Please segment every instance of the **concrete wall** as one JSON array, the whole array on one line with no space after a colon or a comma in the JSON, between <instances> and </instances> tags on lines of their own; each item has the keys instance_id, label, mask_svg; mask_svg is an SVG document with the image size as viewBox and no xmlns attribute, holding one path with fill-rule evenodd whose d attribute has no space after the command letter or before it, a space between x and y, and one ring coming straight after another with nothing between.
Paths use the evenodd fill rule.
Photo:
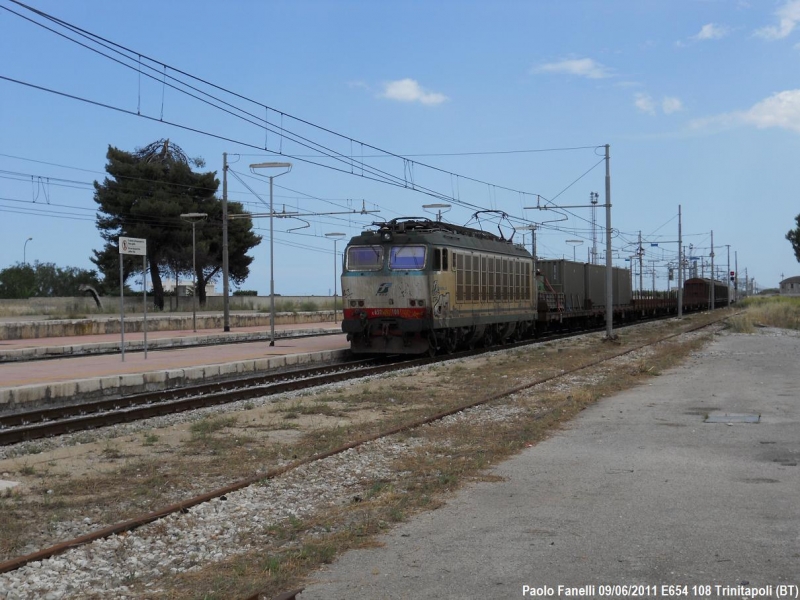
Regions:
<instances>
[{"instance_id":1,"label":"concrete wall","mask_svg":"<svg viewBox=\"0 0 800 600\"><path fill-rule=\"evenodd\" d=\"M102 307L98 308L91 296L80 297L12 299L0 299L0 317L8 317L38 315L57 317L77 317L85 315L100 314L119 315L120 301L118 296L106 296L101 298ZM275 296L276 310L288 312L303 309L302 303L314 303L319 310L333 309L333 298L328 296ZM250 310L259 311L270 310L270 298L258 296L230 296L230 311ZM165 297L165 312L192 312L192 297ZM125 297L125 313L142 312L142 294ZM203 311L223 311L223 296L209 296ZM148 296L148 312L153 311L152 296ZM339 306L341 306L341 297L338 297Z\"/></svg>"},{"instance_id":2,"label":"concrete wall","mask_svg":"<svg viewBox=\"0 0 800 600\"><path fill-rule=\"evenodd\" d=\"M275 296L276 310L287 312L294 310L303 310L302 304L314 304L318 310L333 309L333 298L329 296ZM230 310L270 310L270 296L231 296L230 301ZM191 310L191 298L179 298L171 297L165 299L165 311L172 310L172 306L176 301L180 302L180 311ZM206 299L205 310L223 310L223 296L213 296ZM340 295L337 299L337 305L341 308L341 298Z\"/></svg>"},{"instance_id":3,"label":"concrete wall","mask_svg":"<svg viewBox=\"0 0 800 600\"><path fill-rule=\"evenodd\" d=\"M34 320L11 321L0 323L0 340L32 339L48 337L58 337L120 333L120 317L105 317L101 316L87 319L71 319L38 321ZM193 319L191 314L185 315L165 316L161 313L147 317L147 331L189 331L193 329ZM279 325L284 324L297 324L333 321L333 310L327 311L287 313L276 313L275 323ZM244 314L232 313L230 317L231 328L244 327L270 326L270 313ZM199 313L197 319L197 329L223 329L223 317L220 313L211 315ZM142 332L144 320L141 316L125 318L125 333Z\"/></svg>"}]
</instances>

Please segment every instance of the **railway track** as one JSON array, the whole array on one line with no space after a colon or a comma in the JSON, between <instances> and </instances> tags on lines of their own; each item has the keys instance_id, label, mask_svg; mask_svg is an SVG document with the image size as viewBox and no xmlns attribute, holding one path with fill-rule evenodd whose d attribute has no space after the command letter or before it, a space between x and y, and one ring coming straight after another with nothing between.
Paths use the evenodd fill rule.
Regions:
<instances>
[{"instance_id":1,"label":"railway track","mask_svg":"<svg viewBox=\"0 0 800 600\"><path fill-rule=\"evenodd\" d=\"M138 394L116 398L23 412L0 416L0 445L6 445L90 429L134 421L228 403L287 392L382 373L396 367L392 361L368 359L315 367L265 375Z\"/></svg>"},{"instance_id":2,"label":"railway track","mask_svg":"<svg viewBox=\"0 0 800 600\"><path fill-rule=\"evenodd\" d=\"M552 334L533 339L431 357L409 359L400 356L365 359L290 371L137 394L83 403L46 408L0 416L0 447L12 444L152 418L245 400L312 388L318 386L387 373L392 371L473 356L502 349L515 348L602 330L600 326L594 329Z\"/></svg>"},{"instance_id":3,"label":"railway track","mask_svg":"<svg viewBox=\"0 0 800 600\"><path fill-rule=\"evenodd\" d=\"M113 525L19 558L0 563L0 573L17 569L33 561L39 561L100 539L107 538L145 525L179 512L187 512L192 508L216 499L225 500L227 495L250 486L255 483L277 478L299 468L343 453L371 442L432 423L454 414L495 401L528 389L575 373L682 335L711 326L731 316L727 315L721 319L688 328L653 341L636 345L600 358L589 360L573 368L483 396L442 412L403 423L394 427L350 442L338 447L294 461L264 473L258 473L221 488L179 502L142 516ZM402 367L387 365L377 368L406 368L414 364L430 364L437 359L420 359L402 363ZM560 408L553 406L543 413L536 416L537 420Z\"/></svg>"}]
</instances>

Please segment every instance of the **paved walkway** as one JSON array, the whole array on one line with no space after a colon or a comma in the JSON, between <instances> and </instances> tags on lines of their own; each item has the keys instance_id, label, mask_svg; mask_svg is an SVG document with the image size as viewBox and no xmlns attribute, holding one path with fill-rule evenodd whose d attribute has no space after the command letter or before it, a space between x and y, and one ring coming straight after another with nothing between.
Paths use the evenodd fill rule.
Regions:
<instances>
[{"instance_id":1,"label":"paved walkway","mask_svg":"<svg viewBox=\"0 0 800 600\"><path fill-rule=\"evenodd\" d=\"M286 338L276 339L275 346L269 346L269 341L181 348L148 353L146 360L142 351L126 352L123 363L120 354L53 359L45 361L0 364L0 388L12 387L118 375L153 372L182 368L213 365L278 356L336 350L349 348L345 334L303 338Z\"/></svg>"},{"instance_id":2,"label":"paved walkway","mask_svg":"<svg viewBox=\"0 0 800 600\"><path fill-rule=\"evenodd\" d=\"M343 356L349 345L338 324L330 322L275 326L275 346L269 346L270 327L238 328L228 334L218 330L167 331L148 334L149 351L146 359L142 347L143 333L131 333L125 335L126 349L124 363L119 349L121 337L113 334L3 341L0 348L0 411L26 410L56 402L66 402L167 388L217 380L247 373L281 368L301 363L333 360ZM64 357L37 361L19 360L39 351ZM237 337L241 343L227 343ZM297 337L312 333L318 334L308 337ZM113 353L90 355L100 351ZM154 350L155 345L164 349Z\"/></svg>"},{"instance_id":3,"label":"paved walkway","mask_svg":"<svg viewBox=\"0 0 800 600\"><path fill-rule=\"evenodd\" d=\"M505 481L471 485L441 509L417 517L382 538L383 547L349 552L328 569L318 572L299 600L410 599L497 599L531 597L570 597L558 586L583 587L583 597L632 597L632 593L601 593L600 585L643 585L635 590L652 598L704 598L743 597L743 592L724 594L725 585L738 589L757 587L778 598L779 585L800 585L800 371L800 337L769 330L757 335L723 335L684 365L643 386L604 400L582 412L566 429L494 469ZM759 423L707 423L705 417L728 413L760 417ZM679 585L678 595L663 585Z\"/></svg>"}]
</instances>

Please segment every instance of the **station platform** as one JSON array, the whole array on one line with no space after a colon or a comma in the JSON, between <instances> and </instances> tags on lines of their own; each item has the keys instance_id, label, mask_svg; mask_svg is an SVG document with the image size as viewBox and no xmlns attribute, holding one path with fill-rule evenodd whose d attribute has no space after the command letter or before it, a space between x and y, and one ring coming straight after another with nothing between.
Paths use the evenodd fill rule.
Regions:
<instances>
[{"instance_id":1,"label":"station platform","mask_svg":"<svg viewBox=\"0 0 800 600\"><path fill-rule=\"evenodd\" d=\"M115 333L94 333L0 340L0 363L97 354L120 353L121 337L118 318ZM194 332L189 324L190 329L161 329L147 332L147 350L269 340L271 336L270 325L257 325L232 328L231 332L223 332L221 326L201 328ZM296 324L275 324L275 338L313 336L341 333L341 324L330 321ZM144 335L139 318L135 331L129 331L130 322L126 320L125 351L144 351ZM156 326L165 326L156 321Z\"/></svg>"},{"instance_id":2,"label":"station platform","mask_svg":"<svg viewBox=\"0 0 800 600\"><path fill-rule=\"evenodd\" d=\"M596 402L550 437L490 470L485 481L466 486L443 507L415 516L363 549L353 550L313 575L298 599L367 598L400 599L421 598L620 598L633 596L664 599L677 597L706 598L797 598L800 514L797 509L800 408L797 384L800 350L799 333L765 329L759 334L723 334L685 363L640 386Z\"/></svg>"},{"instance_id":3,"label":"station platform","mask_svg":"<svg viewBox=\"0 0 800 600\"><path fill-rule=\"evenodd\" d=\"M148 333L148 353L145 359L143 332L126 333L124 362L120 351L120 334L108 334L0 341L0 362L5 357L15 357L0 364L0 413L12 413L67 402L84 401L207 382L299 364L332 361L344 356L349 346L339 324L332 322L275 325L275 346L269 346L270 326L241 327L231 332L210 329L194 331L160 331ZM45 360L24 360L25 356L62 356ZM104 351L103 356L90 354Z\"/></svg>"}]
</instances>

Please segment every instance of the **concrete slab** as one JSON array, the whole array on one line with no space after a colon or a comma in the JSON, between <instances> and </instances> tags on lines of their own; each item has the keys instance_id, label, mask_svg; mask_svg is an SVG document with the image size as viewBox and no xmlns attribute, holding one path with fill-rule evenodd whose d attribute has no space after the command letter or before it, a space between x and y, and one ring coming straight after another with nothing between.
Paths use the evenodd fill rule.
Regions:
<instances>
[{"instance_id":1,"label":"concrete slab","mask_svg":"<svg viewBox=\"0 0 800 600\"><path fill-rule=\"evenodd\" d=\"M20 485L20 484L21 483L12 481L4 480L0 480L0 492L1 492L12 489Z\"/></svg>"},{"instance_id":2,"label":"concrete slab","mask_svg":"<svg viewBox=\"0 0 800 600\"><path fill-rule=\"evenodd\" d=\"M468 486L443 508L414 518L380 539L383 547L349 552L329 568L316 574L299 598L303 600L359 598L411 599L567 597L557 586L596 586L582 597L623 597L622 592L601 594L598 585L649 584L648 597L664 598L676 595L660 585L687 585L686 597L722 598L724 586L748 588L798 583L800 552L800 472L796 466L800 450L800 337L771 331L754 335L723 335L683 366L653 380L651 384L605 399L581 413L566 429L492 470L505 481ZM716 411L762 415L759 423L703 424L706 414ZM698 585L711 586L710 594L691 592Z\"/></svg>"}]
</instances>

